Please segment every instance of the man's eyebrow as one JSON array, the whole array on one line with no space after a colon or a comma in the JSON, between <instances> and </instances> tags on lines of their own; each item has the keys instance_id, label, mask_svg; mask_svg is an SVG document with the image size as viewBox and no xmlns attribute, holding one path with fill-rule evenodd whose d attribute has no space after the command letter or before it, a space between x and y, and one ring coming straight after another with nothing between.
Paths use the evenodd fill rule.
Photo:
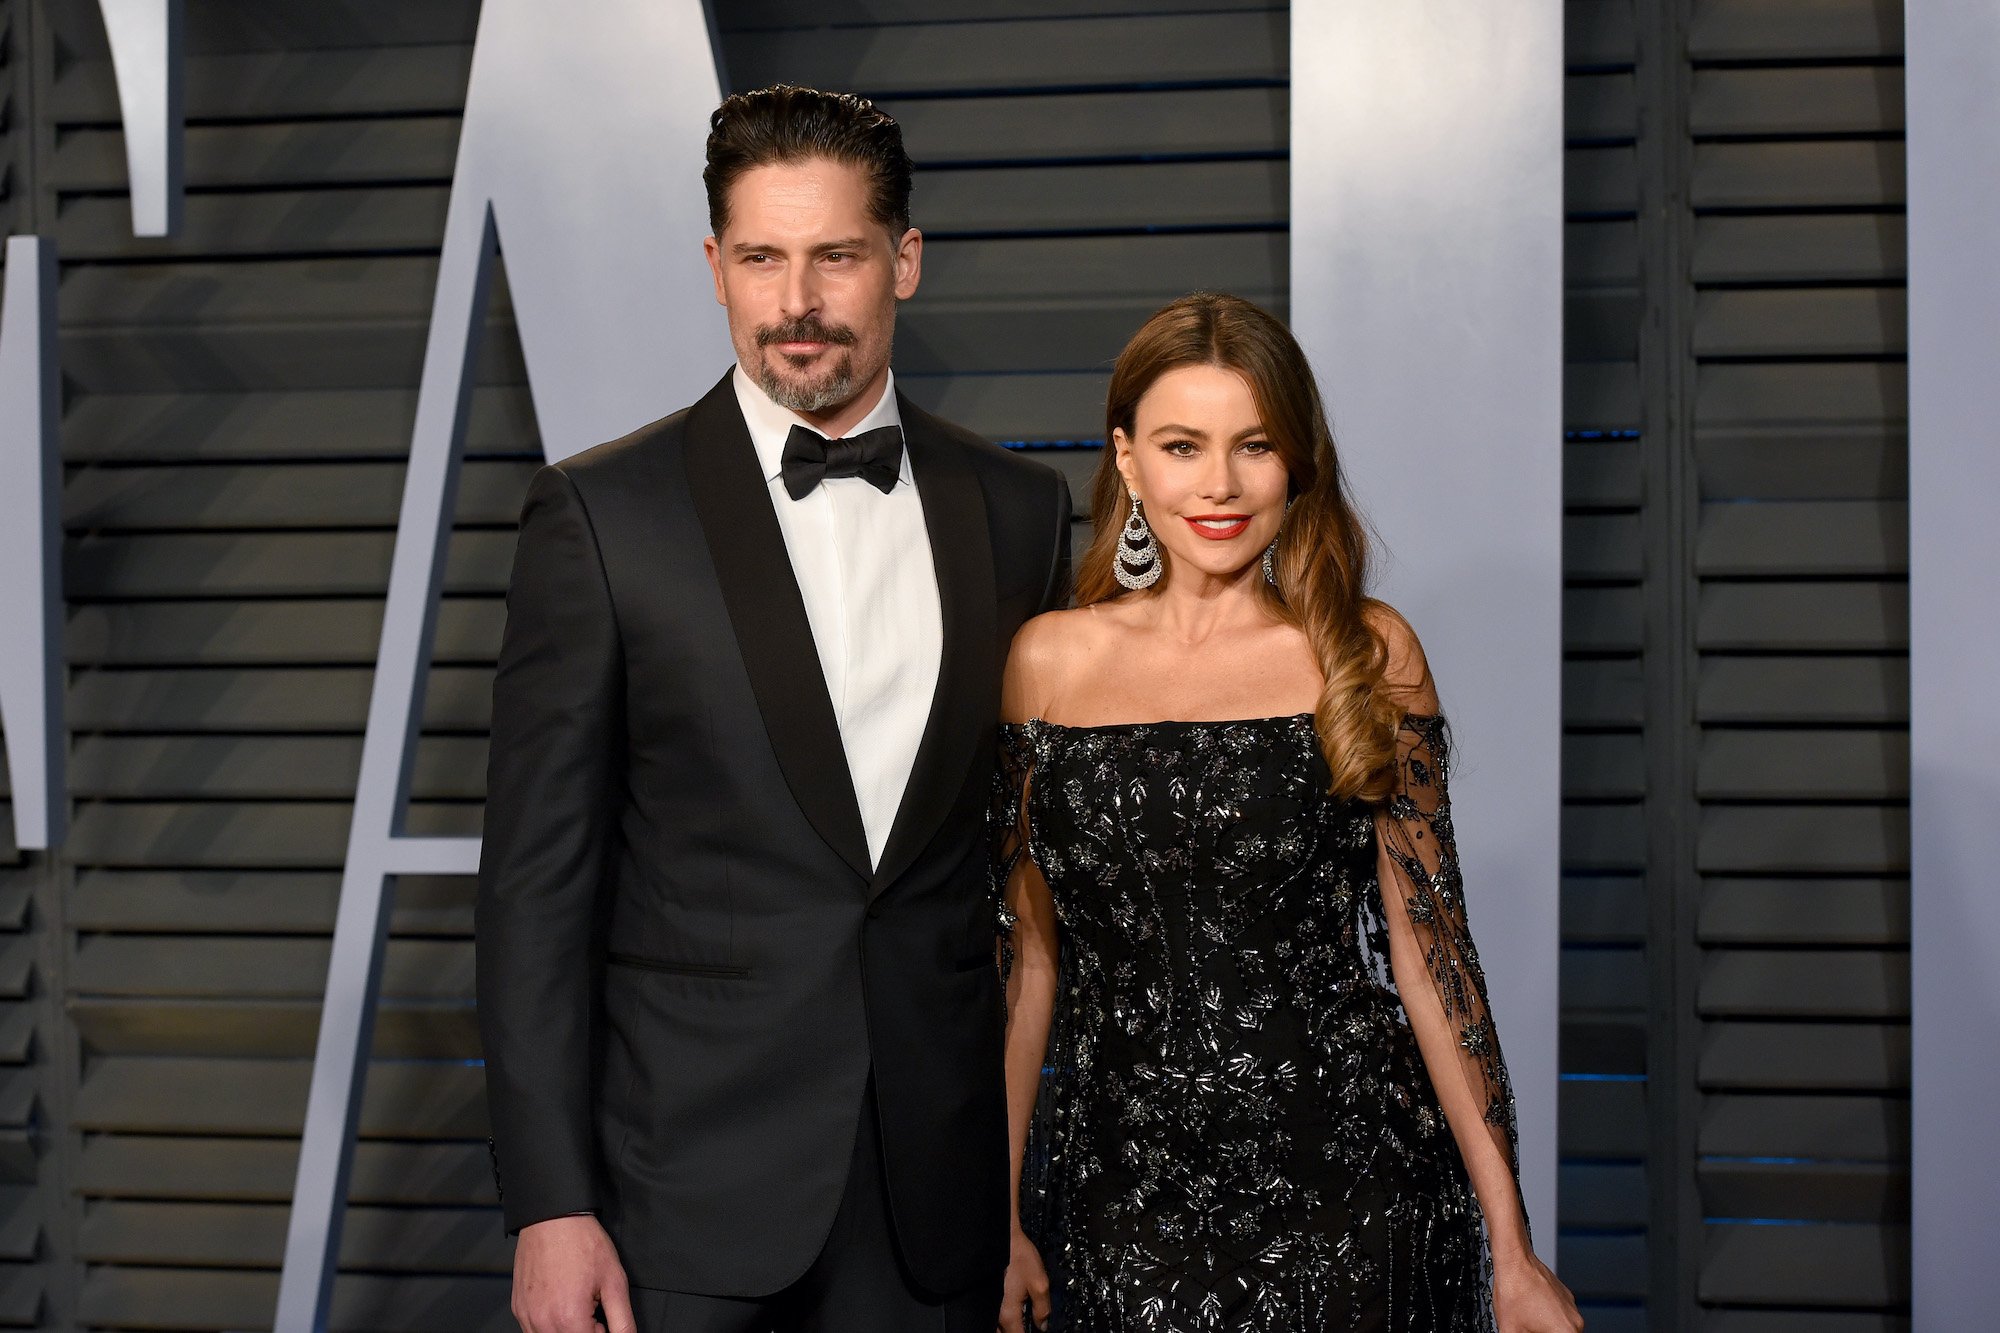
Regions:
<instances>
[{"instance_id":1,"label":"man's eyebrow","mask_svg":"<svg viewBox=\"0 0 2000 1333\"><path fill-rule=\"evenodd\" d=\"M859 250L865 247L865 238L857 236L828 241L812 246L808 252L816 255L839 251ZM740 255L744 254L776 252L782 248L769 243L755 242L738 242L731 246L731 253Z\"/></svg>"}]
</instances>

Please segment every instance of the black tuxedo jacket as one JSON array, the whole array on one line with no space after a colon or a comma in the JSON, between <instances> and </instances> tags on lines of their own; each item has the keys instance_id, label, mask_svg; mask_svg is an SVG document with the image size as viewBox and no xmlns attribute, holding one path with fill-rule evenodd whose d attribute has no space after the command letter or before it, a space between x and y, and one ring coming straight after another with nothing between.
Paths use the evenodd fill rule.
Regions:
<instances>
[{"instance_id":1,"label":"black tuxedo jacket","mask_svg":"<svg viewBox=\"0 0 2000 1333\"><path fill-rule=\"evenodd\" d=\"M939 584L943 631L940 679L912 774L878 868L874 868L806 614L756 455L727 377L693 407L539 472L524 507L495 696L477 916L478 999L496 1168L508 1231L560 1214L596 1211L636 1285L719 1295L767 1296L802 1274L823 1245L848 1174L866 1079L875 1081L893 1220L914 1279L941 1296L991 1278L1006 1264L1008 1223L1002 1028L984 835L1003 654L1022 621L1068 597L1069 494L1060 476L898 400Z\"/></svg>"}]
</instances>

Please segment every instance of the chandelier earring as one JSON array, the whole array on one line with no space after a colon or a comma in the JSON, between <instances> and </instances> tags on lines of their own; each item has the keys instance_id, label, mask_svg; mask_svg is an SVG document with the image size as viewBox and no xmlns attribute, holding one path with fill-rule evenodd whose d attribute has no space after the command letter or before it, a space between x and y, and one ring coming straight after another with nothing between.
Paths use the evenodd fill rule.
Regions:
<instances>
[{"instance_id":1,"label":"chandelier earring","mask_svg":"<svg viewBox=\"0 0 2000 1333\"><path fill-rule=\"evenodd\" d=\"M1130 511L1118 542L1114 564L1114 576L1123 587L1134 590L1146 589L1158 581L1162 570L1161 553L1153 533L1142 513L1137 495L1132 493Z\"/></svg>"}]
</instances>

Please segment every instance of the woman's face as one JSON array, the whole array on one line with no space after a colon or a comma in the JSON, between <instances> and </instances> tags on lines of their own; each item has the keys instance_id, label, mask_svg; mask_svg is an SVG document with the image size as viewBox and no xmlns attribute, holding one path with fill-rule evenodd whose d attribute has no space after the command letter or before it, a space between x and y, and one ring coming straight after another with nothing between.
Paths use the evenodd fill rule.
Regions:
<instances>
[{"instance_id":1,"label":"woman's face","mask_svg":"<svg viewBox=\"0 0 2000 1333\"><path fill-rule=\"evenodd\" d=\"M1117 466L1129 490L1138 497L1158 543L1170 554L1170 569L1181 575L1199 572L1217 578L1237 577L1258 560L1278 531L1288 496L1288 472L1263 428L1248 381L1234 370L1210 365L1190 365L1163 373L1138 401L1132 436L1114 430Z\"/></svg>"}]
</instances>

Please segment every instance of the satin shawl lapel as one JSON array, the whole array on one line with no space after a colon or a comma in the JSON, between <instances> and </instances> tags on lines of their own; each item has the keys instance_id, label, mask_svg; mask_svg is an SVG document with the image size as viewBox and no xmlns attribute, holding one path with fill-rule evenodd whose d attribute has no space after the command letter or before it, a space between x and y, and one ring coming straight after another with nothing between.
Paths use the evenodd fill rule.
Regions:
<instances>
[{"instance_id":1,"label":"satin shawl lapel","mask_svg":"<svg viewBox=\"0 0 2000 1333\"><path fill-rule=\"evenodd\" d=\"M689 412L684 449L690 490L744 664L771 743L794 799L823 839L865 880L871 877L865 832L835 715L826 686L807 614L758 458L727 376Z\"/></svg>"},{"instance_id":2,"label":"satin shawl lapel","mask_svg":"<svg viewBox=\"0 0 2000 1333\"><path fill-rule=\"evenodd\" d=\"M938 682L923 738L879 867L871 880L870 895L878 894L904 872L932 838L960 794L977 745L995 718L999 686L995 581L984 494L958 443L939 430L934 419L899 394L906 446L922 506L940 598L942 650Z\"/></svg>"}]
</instances>

